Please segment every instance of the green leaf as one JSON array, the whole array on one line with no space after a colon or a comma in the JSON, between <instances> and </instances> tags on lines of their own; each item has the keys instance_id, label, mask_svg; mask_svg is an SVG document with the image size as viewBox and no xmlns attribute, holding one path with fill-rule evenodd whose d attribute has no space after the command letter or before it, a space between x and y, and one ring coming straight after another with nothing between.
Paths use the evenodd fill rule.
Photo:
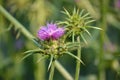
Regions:
<instances>
[{"instance_id":1,"label":"green leaf","mask_svg":"<svg viewBox=\"0 0 120 80\"><path fill-rule=\"evenodd\" d=\"M81 60L76 56L69 52L64 52L67 54L81 62L83 64L84 64L82 60Z\"/></svg>"}]
</instances>

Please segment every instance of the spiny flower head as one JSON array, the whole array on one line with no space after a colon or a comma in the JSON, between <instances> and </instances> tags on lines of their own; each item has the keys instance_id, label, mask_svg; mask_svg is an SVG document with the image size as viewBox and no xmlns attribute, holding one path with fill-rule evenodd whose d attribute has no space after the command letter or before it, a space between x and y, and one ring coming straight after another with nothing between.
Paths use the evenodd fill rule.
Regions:
<instances>
[{"instance_id":1,"label":"spiny flower head","mask_svg":"<svg viewBox=\"0 0 120 80\"><path fill-rule=\"evenodd\" d=\"M65 29L68 30L66 34L70 36L72 36L72 40L74 41L74 36L81 36L85 43L86 43L86 41L83 35L84 32L88 34L90 36L91 36L90 32L86 29L89 28L97 29L101 30L101 28L96 27L88 25L91 23L95 21L96 20L93 20L89 13L86 13L85 10L83 10L79 11L79 9L75 9L75 7L73 11L71 15L65 8L64 11L61 13L65 13L63 14L67 15L67 17L65 21L61 21L57 24L62 25L63 25L67 28Z\"/></svg>"},{"instance_id":2,"label":"spiny flower head","mask_svg":"<svg viewBox=\"0 0 120 80\"><path fill-rule=\"evenodd\" d=\"M77 32L85 31L88 29L86 29L89 23L96 21L91 18L93 17L88 16L91 14L87 13L83 13L86 11L84 10L83 10L80 12L78 8L76 11L75 7L73 11L71 15L66 9L63 10L66 10L62 12L66 15L67 15L66 21L60 22L60 24L65 24L68 29L73 30L71 31L76 33Z\"/></svg>"},{"instance_id":3,"label":"spiny flower head","mask_svg":"<svg viewBox=\"0 0 120 80\"><path fill-rule=\"evenodd\" d=\"M52 23L49 23L45 26L43 26L39 29L38 34L37 34L39 39L44 40L51 40L49 39L55 40L59 39L64 33L65 32L64 28L59 27L59 29L57 25Z\"/></svg>"}]
</instances>

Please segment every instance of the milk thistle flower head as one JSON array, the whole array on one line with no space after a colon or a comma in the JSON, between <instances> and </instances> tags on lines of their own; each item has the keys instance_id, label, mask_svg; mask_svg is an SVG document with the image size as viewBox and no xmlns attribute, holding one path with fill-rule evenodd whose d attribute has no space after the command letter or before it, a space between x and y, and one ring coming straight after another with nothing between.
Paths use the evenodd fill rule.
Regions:
<instances>
[{"instance_id":1,"label":"milk thistle flower head","mask_svg":"<svg viewBox=\"0 0 120 80\"><path fill-rule=\"evenodd\" d=\"M51 40L49 39L55 40L59 39L64 33L65 32L64 28L58 28L58 26L57 25L52 23L49 23L45 26L43 26L39 29L38 34L37 34L39 39L44 40Z\"/></svg>"}]
</instances>

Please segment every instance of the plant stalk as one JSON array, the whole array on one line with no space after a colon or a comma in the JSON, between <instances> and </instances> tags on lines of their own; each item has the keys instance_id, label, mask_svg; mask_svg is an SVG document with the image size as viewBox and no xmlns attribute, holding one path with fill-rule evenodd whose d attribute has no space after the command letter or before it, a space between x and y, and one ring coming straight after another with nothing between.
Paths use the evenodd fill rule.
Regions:
<instances>
[{"instance_id":1,"label":"plant stalk","mask_svg":"<svg viewBox=\"0 0 120 80\"><path fill-rule=\"evenodd\" d=\"M101 6L100 7L101 13L101 17L100 28L101 26L104 31L100 31L100 47L99 60L100 61L98 66L99 72L98 76L98 80L106 80L105 77L105 68L104 59L104 55L105 51L104 50L105 36L106 29L107 27L106 16L108 4L108 0L104 1L106 0L100 0Z\"/></svg>"},{"instance_id":2,"label":"plant stalk","mask_svg":"<svg viewBox=\"0 0 120 80\"><path fill-rule=\"evenodd\" d=\"M56 60L55 63L56 70L57 68L58 70L63 76L66 80L73 80L72 76L65 70L66 69L62 67L60 63Z\"/></svg>"},{"instance_id":3,"label":"plant stalk","mask_svg":"<svg viewBox=\"0 0 120 80\"><path fill-rule=\"evenodd\" d=\"M29 33L22 24L21 24L13 17L0 5L0 12L9 20L14 24L16 28L22 32L26 37L30 39L34 39L35 38L31 33L30 35L30 31Z\"/></svg>"},{"instance_id":4,"label":"plant stalk","mask_svg":"<svg viewBox=\"0 0 120 80\"><path fill-rule=\"evenodd\" d=\"M54 66L55 61L53 61L51 66L50 71L49 80L53 80L54 73L55 65Z\"/></svg>"},{"instance_id":5,"label":"plant stalk","mask_svg":"<svg viewBox=\"0 0 120 80\"><path fill-rule=\"evenodd\" d=\"M79 80L80 68L80 63L81 65L80 61L76 60L77 64L76 62L76 71L75 76L75 80ZM77 52L77 57L80 58L81 58L81 45L79 43L79 46ZM77 42L80 43L80 40L79 35L77 38Z\"/></svg>"}]
</instances>

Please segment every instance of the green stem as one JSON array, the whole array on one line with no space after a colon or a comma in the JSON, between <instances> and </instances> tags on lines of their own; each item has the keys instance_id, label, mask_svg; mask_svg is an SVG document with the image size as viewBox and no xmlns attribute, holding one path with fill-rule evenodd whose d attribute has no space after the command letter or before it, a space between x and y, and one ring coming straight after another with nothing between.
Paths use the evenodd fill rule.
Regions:
<instances>
[{"instance_id":1,"label":"green stem","mask_svg":"<svg viewBox=\"0 0 120 80\"><path fill-rule=\"evenodd\" d=\"M13 17L0 5L0 12L9 20L14 24L16 28L20 30L26 37L30 39L34 39L35 37L31 34L29 33L31 32L26 31L25 27L21 24Z\"/></svg>"},{"instance_id":2,"label":"green stem","mask_svg":"<svg viewBox=\"0 0 120 80\"><path fill-rule=\"evenodd\" d=\"M63 76L66 80L73 80L73 79L69 73L65 70L66 69L62 67L60 63L56 60L55 63L56 70L57 68L58 70Z\"/></svg>"},{"instance_id":3,"label":"green stem","mask_svg":"<svg viewBox=\"0 0 120 80\"><path fill-rule=\"evenodd\" d=\"M77 62L76 67L75 80L79 80L80 68L80 61L79 60L75 61ZM77 51L77 57L80 58L81 58L81 47L79 43L79 47ZM78 35L77 39L77 43L78 41L80 44L80 39Z\"/></svg>"},{"instance_id":4,"label":"green stem","mask_svg":"<svg viewBox=\"0 0 120 80\"><path fill-rule=\"evenodd\" d=\"M29 39L33 41L32 39L35 38L26 28L25 30L25 27L21 24L13 17L0 5L0 12L9 20L15 25L17 25L15 27L20 29L21 33L22 33ZM73 78L71 76L65 69L58 61L55 61L55 66L62 75L68 80L73 80Z\"/></svg>"},{"instance_id":5,"label":"green stem","mask_svg":"<svg viewBox=\"0 0 120 80\"><path fill-rule=\"evenodd\" d=\"M55 65L54 66L55 61L53 61L51 66L50 71L49 80L53 80L54 73Z\"/></svg>"},{"instance_id":6,"label":"green stem","mask_svg":"<svg viewBox=\"0 0 120 80\"><path fill-rule=\"evenodd\" d=\"M99 60L100 61L98 67L99 69L98 80L106 80L105 77L105 70L104 57L104 52L105 54L104 50L104 46L105 40L104 41L106 29L107 28L106 15L108 5L106 4L108 4L108 0L100 0L101 4L101 9L100 7L101 13L101 19L100 28L101 26L104 31L101 31L100 34L100 47Z\"/></svg>"}]
</instances>

